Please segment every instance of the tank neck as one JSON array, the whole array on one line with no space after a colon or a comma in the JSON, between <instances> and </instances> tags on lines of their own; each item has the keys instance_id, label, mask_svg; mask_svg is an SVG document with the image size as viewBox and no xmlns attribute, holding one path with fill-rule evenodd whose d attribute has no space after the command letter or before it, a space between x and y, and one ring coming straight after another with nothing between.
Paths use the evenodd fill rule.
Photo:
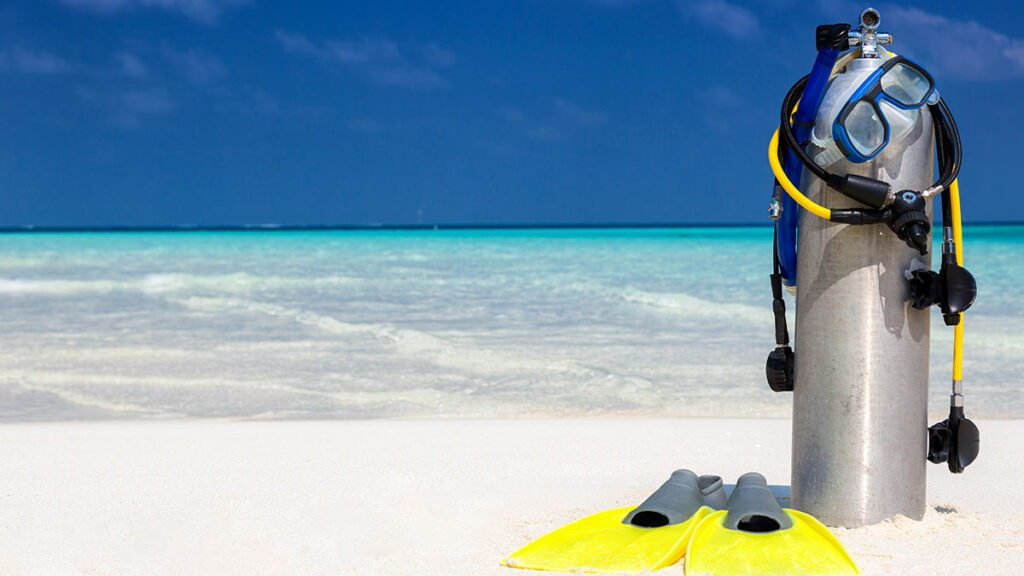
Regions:
<instances>
[{"instance_id":1,"label":"tank neck","mask_svg":"<svg viewBox=\"0 0 1024 576\"><path fill-rule=\"evenodd\" d=\"M881 66L883 61L879 58L855 58L849 62L846 70L856 72L856 71L873 70Z\"/></svg>"}]
</instances>

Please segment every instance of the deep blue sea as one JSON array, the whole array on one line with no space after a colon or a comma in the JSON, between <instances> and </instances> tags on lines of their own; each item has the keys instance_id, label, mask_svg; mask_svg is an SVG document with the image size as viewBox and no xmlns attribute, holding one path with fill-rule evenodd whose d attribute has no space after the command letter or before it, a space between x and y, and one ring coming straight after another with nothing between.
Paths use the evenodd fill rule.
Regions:
<instances>
[{"instance_id":1,"label":"deep blue sea","mask_svg":"<svg viewBox=\"0 0 1024 576\"><path fill-rule=\"evenodd\" d=\"M162 232L22 233L0 234L0 421L139 418L318 418L552 416L562 415L789 416L791 396L772 393L763 381L764 360L774 344L769 283L771 236L769 227L715 228ZM1024 418L1024 226L969 226L965 230L967 264L978 279L981 294L966 320L965 392L971 416ZM952 334L935 311L932 323L931 408L936 416L946 409Z\"/></svg>"}]
</instances>

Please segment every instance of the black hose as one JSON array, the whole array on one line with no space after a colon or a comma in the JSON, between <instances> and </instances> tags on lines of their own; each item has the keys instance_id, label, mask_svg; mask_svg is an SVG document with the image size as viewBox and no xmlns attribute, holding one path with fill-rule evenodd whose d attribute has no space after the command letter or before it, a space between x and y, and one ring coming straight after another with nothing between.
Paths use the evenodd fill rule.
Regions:
<instances>
[{"instance_id":1,"label":"black hose","mask_svg":"<svg viewBox=\"0 0 1024 576\"><path fill-rule=\"evenodd\" d=\"M951 160L949 148L947 140L937 135L935 145L940 173L944 171ZM945 187L942 192L941 206L943 225L950 226L952 221L952 213L950 193Z\"/></svg>"},{"instance_id":2,"label":"black hose","mask_svg":"<svg viewBox=\"0 0 1024 576\"><path fill-rule=\"evenodd\" d=\"M790 89L783 101L780 123L780 132L788 148L794 151L805 168L834 189L838 189L842 182L842 178L829 173L812 160L803 149L803 145L796 140L790 122L790 117L809 79L808 74L795 83Z\"/></svg>"},{"instance_id":3,"label":"black hose","mask_svg":"<svg viewBox=\"0 0 1024 576\"><path fill-rule=\"evenodd\" d=\"M937 148L937 156L940 166L940 175L933 186L941 186L944 192L957 177L961 162L962 148L958 129L952 114L944 100L940 98L936 105L930 105L937 142L943 140L942 152ZM790 124L790 115L805 87L809 76L804 76L791 87L783 101L780 113L780 134L787 147L792 150L805 168L832 188L841 191L843 178L829 172L814 162L796 139Z\"/></svg>"}]
</instances>

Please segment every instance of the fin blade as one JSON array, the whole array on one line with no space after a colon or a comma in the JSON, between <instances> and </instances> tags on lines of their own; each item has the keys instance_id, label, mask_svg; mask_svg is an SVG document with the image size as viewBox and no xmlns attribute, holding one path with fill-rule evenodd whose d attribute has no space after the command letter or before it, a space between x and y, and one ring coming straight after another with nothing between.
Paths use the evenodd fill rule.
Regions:
<instances>
[{"instance_id":1,"label":"fin blade","mask_svg":"<svg viewBox=\"0 0 1024 576\"><path fill-rule=\"evenodd\" d=\"M795 575L858 575L859 571L853 561L834 535L814 518L798 511L786 509L794 524L792 528L769 533L753 533L727 529L724 525L726 511L718 511L704 518L695 529L686 553L686 574L711 574L717 576L740 576L754 573L782 576Z\"/></svg>"},{"instance_id":2,"label":"fin blade","mask_svg":"<svg viewBox=\"0 0 1024 576\"><path fill-rule=\"evenodd\" d=\"M577 571L593 573L637 573L655 570L674 564L682 558L691 534L698 523L709 513L710 509L703 507L685 522L657 528L642 528L622 523L623 518L635 507L627 507L593 514L555 530L529 543L503 560L501 564L508 567L550 571Z\"/></svg>"}]
</instances>

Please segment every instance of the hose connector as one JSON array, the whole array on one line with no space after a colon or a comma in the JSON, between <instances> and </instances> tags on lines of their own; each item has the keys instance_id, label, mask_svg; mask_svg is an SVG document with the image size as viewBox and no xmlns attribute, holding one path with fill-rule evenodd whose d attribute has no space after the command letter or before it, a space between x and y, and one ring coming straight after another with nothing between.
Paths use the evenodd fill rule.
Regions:
<instances>
[{"instance_id":1,"label":"hose connector","mask_svg":"<svg viewBox=\"0 0 1024 576\"><path fill-rule=\"evenodd\" d=\"M892 218L888 224L891 230L910 247L916 249L923 255L927 254L929 246L929 236L931 229L931 222L926 211L926 201L922 196L911 190L903 190L897 194L890 207Z\"/></svg>"}]
</instances>

